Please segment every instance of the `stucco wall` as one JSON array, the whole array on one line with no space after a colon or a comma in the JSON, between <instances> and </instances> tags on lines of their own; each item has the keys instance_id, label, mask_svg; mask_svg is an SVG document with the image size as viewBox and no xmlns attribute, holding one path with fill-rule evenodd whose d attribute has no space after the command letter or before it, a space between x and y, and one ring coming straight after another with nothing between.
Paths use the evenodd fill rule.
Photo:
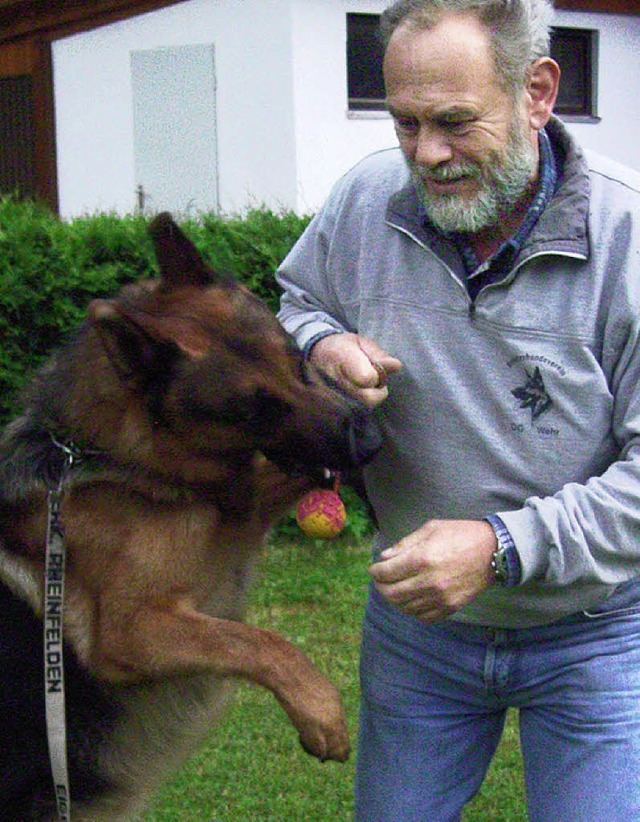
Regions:
<instances>
[{"instance_id":1,"label":"stucco wall","mask_svg":"<svg viewBox=\"0 0 640 822\"><path fill-rule=\"evenodd\" d=\"M217 139L219 200L222 211L232 212L263 203L273 208L292 208L300 212L314 212L326 197L333 182L365 154L396 143L391 121L384 115L350 117L347 108L346 53L346 12L380 13L387 0L189 0L176 6L54 43L54 60L60 200L63 217L98 210L131 211L136 205L130 59L131 51L189 44L214 44L217 86ZM599 122L568 124L583 144L640 170L640 106L636 103L640 82L640 17L557 12L558 25L600 28Z\"/></svg>"},{"instance_id":2,"label":"stucco wall","mask_svg":"<svg viewBox=\"0 0 640 822\"><path fill-rule=\"evenodd\" d=\"M293 128L290 0L217 0L191 0L186 3L55 42L53 49L60 205L63 217L98 210L132 211L135 204L136 181L134 171L133 120L130 57L131 51L179 45L212 43L215 47L217 87L217 134L220 203L224 211L233 211L264 201L293 207L296 197L295 149Z\"/></svg>"}]
</instances>

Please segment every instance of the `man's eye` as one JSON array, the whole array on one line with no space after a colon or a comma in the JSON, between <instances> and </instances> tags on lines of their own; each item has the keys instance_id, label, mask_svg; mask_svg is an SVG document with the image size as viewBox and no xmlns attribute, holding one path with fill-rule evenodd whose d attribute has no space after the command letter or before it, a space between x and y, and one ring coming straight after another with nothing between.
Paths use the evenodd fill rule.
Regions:
<instances>
[{"instance_id":1,"label":"man's eye","mask_svg":"<svg viewBox=\"0 0 640 822\"><path fill-rule=\"evenodd\" d=\"M394 118L395 126L397 130L408 134L415 133L418 129L418 125L417 121L411 118L396 117Z\"/></svg>"},{"instance_id":2,"label":"man's eye","mask_svg":"<svg viewBox=\"0 0 640 822\"><path fill-rule=\"evenodd\" d=\"M466 131L473 122L469 120L445 120L441 122L441 127L446 131L453 133L460 133Z\"/></svg>"}]
</instances>

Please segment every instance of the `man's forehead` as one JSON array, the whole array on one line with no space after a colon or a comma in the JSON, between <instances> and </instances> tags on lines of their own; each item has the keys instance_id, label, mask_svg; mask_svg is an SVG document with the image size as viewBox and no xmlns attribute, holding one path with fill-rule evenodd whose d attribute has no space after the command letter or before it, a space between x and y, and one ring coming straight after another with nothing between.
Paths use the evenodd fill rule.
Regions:
<instances>
[{"instance_id":1,"label":"man's forehead","mask_svg":"<svg viewBox=\"0 0 640 822\"><path fill-rule=\"evenodd\" d=\"M423 109L425 114L442 119L458 120L480 115L502 100L503 92L496 73L488 36L480 24L458 14L454 21L426 30L404 27L393 35L385 54L384 73L388 108L392 114ZM464 39L470 28L474 33L473 42Z\"/></svg>"},{"instance_id":2,"label":"man's forehead","mask_svg":"<svg viewBox=\"0 0 640 822\"><path fill-rule=\"evenodd\" d=\"M440 19L436 25L425 29L406 24L398 27L391 37L386 50L383 65L386 82L405 81L410 77L417 82L429 81L433 83L454 84L465 83L466 75L477 84L495 78L494 62L489 33L474 15L448 14Z\"/></svg>"}]
</instances>

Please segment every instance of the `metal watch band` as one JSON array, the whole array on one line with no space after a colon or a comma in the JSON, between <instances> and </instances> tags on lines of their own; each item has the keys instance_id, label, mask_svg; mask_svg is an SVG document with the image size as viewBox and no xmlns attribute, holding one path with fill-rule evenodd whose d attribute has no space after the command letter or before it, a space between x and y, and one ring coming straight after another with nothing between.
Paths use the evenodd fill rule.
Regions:
<instances>
[{"instance_id":1,"label":"metal watch band","mask_svg":"<svg viewBox=\"0 0 640 822\"><path fill-rule=\"evenodd\" d=\"M507 546L502 543L498 536L498 547L491 557L491 565L496 583L502 585L506 585L508 581L508 568L506 554L507 556Z\"/></svg>"}]
</instances>

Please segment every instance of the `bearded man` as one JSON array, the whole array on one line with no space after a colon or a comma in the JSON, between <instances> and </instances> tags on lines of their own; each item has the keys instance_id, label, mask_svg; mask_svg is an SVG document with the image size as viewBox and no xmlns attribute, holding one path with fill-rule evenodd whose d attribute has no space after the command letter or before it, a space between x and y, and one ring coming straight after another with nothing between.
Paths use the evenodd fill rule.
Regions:
<instances>
[{"instance_id":1,"label":"bearded man","mask_svg":"<svg viewBox=\"0 0 640 822\"><path fill-rule=\"evenodd\" d=\"M518 708L530 819L546 822L629 822L640 814L640 175L582 150L553 113L561 72L549 55L549 28L554 10L548 0L400 0L382 14L385 88L400 147L369 156L343 178L281 267L281 320L319 367L378 411L385 435L383 450L365 472L365 487L379 526L363 633L361 664L362 704L356 791L356 818L362 822L450 822L478 790L500 739L507 709Z\"/></svg>"}]
</instances>

